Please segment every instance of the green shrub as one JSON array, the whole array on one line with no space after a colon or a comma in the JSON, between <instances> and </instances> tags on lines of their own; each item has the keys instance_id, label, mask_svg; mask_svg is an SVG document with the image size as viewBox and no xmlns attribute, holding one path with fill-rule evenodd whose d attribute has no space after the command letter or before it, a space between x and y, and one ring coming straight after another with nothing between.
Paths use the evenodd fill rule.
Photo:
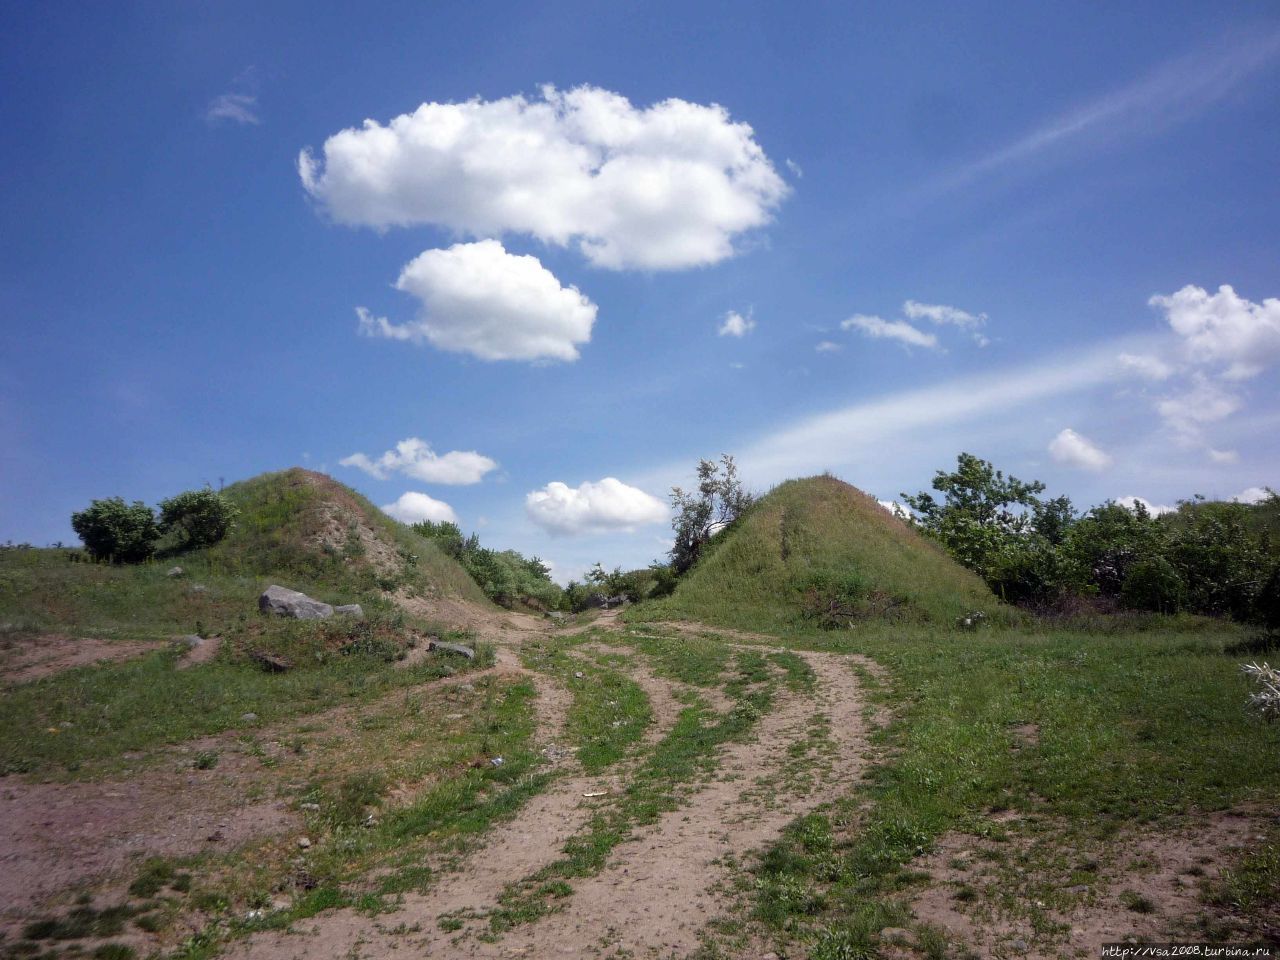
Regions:
<instances>
[{"instance_id":1,"label":"green shrub","mask_svg":"<svg viewBox=\"0 0 1280 960\"><path fill-rule=\"evenodd\" d=\"M103 500L94 500L87 509L72 514L71 525L84 543L86 550L96 559L119 563L132 563L144 561L153 555L160 533L153 511L144 502L136 501L129 506L120 496Z\"/></svg>"},{"instance_id":2,"label":"green shrub","mask_svg":"<svg viewBox=\"0 0 1280 960\"><path fill-rule=\"evenodd\" d=\"M193 548L212 545L222 540L230 530L239 511L229 500L219 493L207 488L181 493L160 503L160 528L162 533L174 535L177 539L176 546Z\"/></svg>"},{"instance_id":3,"label":"green shrub","mask_svg":"<svg viewBox=\"0 0 1280 960\"><path fill-rule=\"evenodd\" d=\"M1175 567L1163 556L1153 556L1135 561L1129 568L1120 593L1120 601L1126 608L1163 613L1173 613L1178 611L1184 602L1186 589L1181 576Z\"/></svg>"}]
</instances>

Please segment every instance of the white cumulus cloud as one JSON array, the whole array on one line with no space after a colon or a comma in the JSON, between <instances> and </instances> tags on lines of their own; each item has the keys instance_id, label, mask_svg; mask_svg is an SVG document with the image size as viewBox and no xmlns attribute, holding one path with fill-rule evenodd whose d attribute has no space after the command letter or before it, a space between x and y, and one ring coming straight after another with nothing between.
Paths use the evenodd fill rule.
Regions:
<instances>
[{"instance_id":1,"label":"white cumulus cloud","mask_svg":"<svg viewBox=\"0 0 1280 960\"><path fill-rule=\"evenodd\" d=\"M1233 501L1246 504L1256 504L1268 499L1273 494L1268 488L1254 486L1246 489L1232 498Z\"/></svg>"},{"instance_id":2,"label":"white cumulus cloud","mask_svg":"<svg viewBox=\"0 0 1280 960\"><path fill-rule=\"evenodd\" d=\"M1072 429L1066 427L1050 443L1048 448L1051 456L1055 461L1070 466L1099 472L1112 464L1112 458L1092 442Z\"/></svg>"},{"instance_id":3,"label":"white cumulus cloud","mask_svg":"<svg viewBox=\"0 0 1280 960\"><path fill-rule=\"evenodd\" d=\"M361 334L414 342L426 341L441 349L471 354L484 360L576 360L579 356L577 345L589 342L598 307L573 286L566 287L533 256L509 254L498 240L488 240L424 252L404 267L395 287L420 299L423 309L419 320L397 325L357 307Z\"/></svg>"},{"instance_id":4,"label":"white cumulus cloud","mask_svg":"<svg viewBox=\"0 0 1280 960\"><path fill-rule=\"evenodd\" d=\"M1280 357L1280 298L1267 298L1260 305L1240 297L1230 285L1222 285L1214 295L1199 286L1189 285L1169 296L1154 295L1148 303L1164 310L1172 330L1182 338L1188 358L1195 363L1222 366L1227 379L1241 380L1255 376Z\"/></svg>"},{"instance_id":5,"label":"white cumulus cloud","mask_svg":"<svg viewBox=\"0 0 1280 960\"><path fill-rule=\"evenodd\" d=\"M1178 511L1176 506L1154 504L1144 498L1135 496L1125 496L1117 499L1116 503L1132 511L1136 510L1137 506L1141 505L1147 513L1153 516L1157 516Z\"/></svg>"},{"instance_id":6,"label":"white cumulus cloud","mask_svg":"<svg viewBox=\"0 0 1280 960\"><path fill-rule=\"evenodd\" d=\"M398 442L395 448L374 459L363 453L355 453L339 461L340 465L357 468L379 479L386 479L391 473L399 473L425 482L449 485L468 485L480 482L487 473L497 468L496 461L475 451L451 451L442 455L435 453L426 441L413 437Z\"/></svg>"},{"instance_id":7,"label":"white cumulus cloud","mask_svg":"<svg viewBox=\"0 0 1280 960\"><path fill-rule=\"evenodd\" d=\"M741 338L756 327L756 323L749 313L745 317L736 311L731 310L726 313L722 322L718 329L718 336L731 336Z\"/></svg>"},{"instance_id":8,"label":"white cumulus cloud","mask_svg":"<svg viewBox=\"0 0 1280 960\"><path fill-rule=\"evenodd\" d=\"M574 489L561 482L548 483L544 488L530 492L526 497L526 512L531 520L552 534L568 535L633 529L640 525L665 522L670 514L665 503L647 492L628 485L613 477L607 477L596 483L586 481Z\"/></svg>"},{"instance_id":9,"label":"white cumulus cloud","mask_svg":"<svg viewBox=\"0 0 1280 960\"><path fill-rule=\"evenodd\" d=\"M603 268L680 269L715 263L733 255L735 239L744 232L764 226L789 190L745 123L734 122L724 107L670 99L639 110L619 94L586 85L563 92L548 85L536 98L473 99L464 103L426 103L384 125L372 119L327 138L318 156L303 149L297 165L304 188L340 223L378 228L433 224L473 237L523 233L557 245L575 243L591 262Z\"/></svg>"},{"instance_id":10,"label":"white cumulus cloud","mask_svg":"<svg viewBox=\"0 0 1280 960\"><path fill-rule=\"evenodd\" d=\"M457 522L457 516L449 504L435 499L424 493L410 491L402 494L394 503L385 505L381 509L390 516L404 523L409 524L425 521L442 522Z\"/></svg>"},{"instance_id":11,"label":"white cumulus cloud","mask_svg":"<svg viewBox=\"0 0 1280 960\"><path fill-rule=\"evenodd\" d=\"M887 321L879 317L858 314L841 322L841 329L857 329L871 338L896 340L906 345L934 349L938 348L938 340L935 335L922 331L904 321Z\"/></svg>"},{"instance_id":12,"label":"white cumulus cloud","mask_svg":"<svg viewBox=\"0 0 1280 960\"><path fill-rule=\"evenodd\" d=\"M838 352L842 349L839 344L832 341L825 340L819 342L815 347L815 351L821 353L834 352Z\"/></svg>"}]
</instances>

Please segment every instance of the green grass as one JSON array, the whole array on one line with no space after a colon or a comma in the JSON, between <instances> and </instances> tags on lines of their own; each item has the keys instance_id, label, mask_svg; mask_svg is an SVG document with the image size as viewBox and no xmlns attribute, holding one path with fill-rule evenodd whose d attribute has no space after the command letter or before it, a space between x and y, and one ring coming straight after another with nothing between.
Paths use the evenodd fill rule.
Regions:
<instances>
[{"instance_id":1,"label":"green grass","mask_svg":"<svg viewBox=\"0 0 1280 960\"><path fill-rule=\"evenodd\" d=\"M1021 842L995 889L984 894L1000 909L1019 910L1032 894L1051 902L1055 889L1081 882L1079 863L1063 851L1107 848L1112 837L1250 803L1272 803L1280 788L1280 728L1252 718L1243 707L1246 687L1231 649L1242 633L1228 625L1177 623L1130 634L1093 634L1058 630L969 633L917 629L792 635L791 644L866 653L888 668L893 680L880 694L897 719L881 738L886 757L868 781L825 812L795 822L760 866L756 915L780 937L810 941L815 955L837 941L851 949L871 949L877 931L847 919L876 905L888 919L904 885L917 882L911 863L953 830L999 842L1017 828ZM1226 899L1249 901L1278 875L1273 847L1261 850L1230 879ZM1042 911L1028 911L1027 918L1050 939L1064 935ZM999 809L1018 812L1024 826L999 827L988 816ZM1013 728L1029 723L1038 727L1038 742L1025 743ZM1133 898L1129 910L1146 911L1151 904Z\"/></svg>"},{"instance_id":2,"label":"green grass","mask_svg":"<svg viewBox=\"0 0 1280 960\"><path fill-rule=\"evenodd\" d=\"M573 656L569 651L586 640L586 635L527 644L522 657L528 666L552 677L572 692L573 702L569 710L567 733L578 746L577 758L585 773L596 774L623 759L652 721L652 712L646 696L638 684L626 676L616 658Z\"/></svg>"},{"instance_id":3,"label":"green grass","mask_svg":"<svg viewBox=\"0 0 1280 960\"><path fill-rule=\"evenodd\" d=\"M998 619L1017 619L993 597L979 577L959 566L938 547L883 509L870 497L833 477L819 477L784 482L759 502L732 528L716 539L692 571L681 580L673 596L647 605L640 615L647 619L687 618L766 632L795 629L833 601L849 614L839 622L859 625L885 622L951 624L955 619L978 609Z\"/></svg>"},{"instance_id":4,"label":"green grass","mask_svg":"<svg viewBox=\"0 0 1280 960\"><path fill-rule=\"evenodd\" d=\"M128 753L249 726L254 727L328 709L345 702L368 702L392 690L423 683L460 669L456 659L430 655L411 668L399 669L378 655L356 653L280 674L267 673L252 664L220 659L189 670L176 670L177 653L165 649L137 659L101 666L82 667L16 687L0 699L0 772L76 771L93 760L98 766ZM487 662L482 658L466 666L473 669ZM251 723L241 718L249 712L257 715Z\"/></svg>"}]
</instances>

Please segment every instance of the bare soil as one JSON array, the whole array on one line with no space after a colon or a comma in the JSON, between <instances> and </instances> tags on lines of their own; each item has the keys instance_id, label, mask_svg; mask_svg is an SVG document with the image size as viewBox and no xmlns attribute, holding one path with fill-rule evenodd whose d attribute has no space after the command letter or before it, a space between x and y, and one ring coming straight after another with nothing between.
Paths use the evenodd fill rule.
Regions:
<instances>
[{"instance_id":1,"label":"bare soil","mask_svg":"<svg viewBox=\"0 0 1280 960\"><path fill-rule=\"evenodd\" d=\"M986 957L1026 957L1032 960L1099 955L1102 944L1130 940L1147 943L1205 939L1195 931L1195 920L1206 912L1201 893L1242 850L1262 836L1268 817L1256 811L1228 811L1188 818L1180 826L1155 833L1131 833L1109 841L1103 849L1079 848L1078 860L1097 864L1096 880L1066 888L1066 907L1032 901L1030 893L1024 903L995 903L983 895L985 886L999 869L981 856L994 846L968 834L952 834L944 837L933 852L916 865L931 874L932 882L911 904L917 920L943 928L953 940ZM1037 942L1030 915L1036 911L1060 930L1054 947L1028 947ZM1015 830L1012 842L996 845L1006 855L1028 847L1029 837ZM1017 827L1018 816L1005 814L1000 822ZM977 891L976 899L956 896L963 888Z\"/></svg>"},{"instance_id":2,"label":"bare soil","mask_svg":"<svg viewBox=\"0 0 1280 960\"><path fill-rule=\"evenodd\" d=\"M86 637L75 637L64 634L21 634L5 636L0 642L0 683L7 685L27 682L56 674L72 668L99 663L120 661L135 658L165 646L163 641L128 641Z\"/></svg>"}]
</instances>

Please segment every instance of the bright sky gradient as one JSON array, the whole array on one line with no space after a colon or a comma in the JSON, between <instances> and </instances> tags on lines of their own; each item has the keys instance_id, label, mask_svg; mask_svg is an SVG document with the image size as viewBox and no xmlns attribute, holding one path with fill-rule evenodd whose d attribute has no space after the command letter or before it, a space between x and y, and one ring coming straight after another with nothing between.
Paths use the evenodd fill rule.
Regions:
<instances>
[{"instance_id":1,"label":"bright sky gradient","mask_svg":"<svg viewBox=\"0 0 1280 960\"><path fill-rule=\"evenodd\" d=\"M734 452L752 489L828 469L885 500L921 488L964 449L1085 505L1127 496L1167 505L1195 493L1228 498L1280 480L1280 12L1272 3L1000 4L173 4L4 4L0 24L0 541L73 542L68 515L98 496L148 500L298 464L329 472L402 518L455 518L489 545L541 555L562 581L592 564L643 566L668 548L667 492L703 458Z\"/></svg>"}]
</instances>

